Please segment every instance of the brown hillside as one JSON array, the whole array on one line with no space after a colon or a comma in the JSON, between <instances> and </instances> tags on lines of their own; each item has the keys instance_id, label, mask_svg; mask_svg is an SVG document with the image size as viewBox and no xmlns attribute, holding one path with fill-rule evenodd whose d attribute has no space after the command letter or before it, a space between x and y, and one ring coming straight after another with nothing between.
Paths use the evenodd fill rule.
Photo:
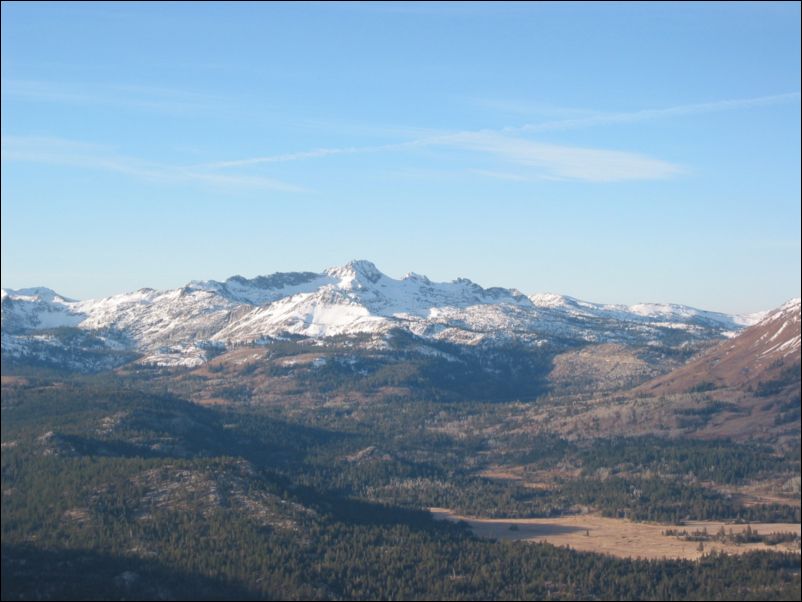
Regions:
<instances>
[{"instance_id":1,"label":"brown hillside","mask_svg":"<svg viewBox=\"0 0 802 602\"><path fill-rule=\"evenodd\" d=\"M661 395L726 387L749 389L775 382L799 383L800 376L800 299L794 299L768 314L764 319L735 337L722 343L681 367L646 383L635 389L635 393Z\"/></svg>"}]
</instances>

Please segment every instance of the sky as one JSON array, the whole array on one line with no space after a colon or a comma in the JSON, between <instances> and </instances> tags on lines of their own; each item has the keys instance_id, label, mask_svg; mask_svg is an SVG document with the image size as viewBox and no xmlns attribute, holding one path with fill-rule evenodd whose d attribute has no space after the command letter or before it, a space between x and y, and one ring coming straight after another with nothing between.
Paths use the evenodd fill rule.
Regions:
<instances>
[{"instance_id":1,"label":"sky","mask_svg":"<svg viewBox=\"0 0 802 602\"><path fill-rule=\"evenodd\" d=\"M413 271L442 282L465 276L484 286L514 287L526 293L554 292L602 303L675 302L734 314L769 309L800 293L800 3L795 3L262 3L48 3L2 2L2 287L47 286L72 298L87 299L148 287L173 289L191 280L315 270L368 258L392 278Z\"/></svg>"}]
</instances>

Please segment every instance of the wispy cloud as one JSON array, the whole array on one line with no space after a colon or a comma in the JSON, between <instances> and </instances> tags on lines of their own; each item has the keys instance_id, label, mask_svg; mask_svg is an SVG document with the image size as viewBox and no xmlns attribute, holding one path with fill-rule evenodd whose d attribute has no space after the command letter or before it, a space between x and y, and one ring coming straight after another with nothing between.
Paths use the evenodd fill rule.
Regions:
<instances>
[{"instance_id":1,"label":"wispy cloud","mask_svg":"<svg viewBox=\"0 0 802 602\"><path fill-rule=\"evenodd\" d=\"M234 104L231 100L221 96L191 91L161 87L125 84L72 83L48 81L3 79L2 84L2 100L14 100L95 106L106 106L178 114L189 112L207 112L233 108Z\"/></svg>"},{"instance_id":2,"label":"wispy cloud","mask_svg":"<svg viewBox=\"0 0 802 602\"><path fill-rule=\"evenodd\" d=\"M119 173L139 179L168 182L207 184L225 188L246 188L288 192L305 192L304 188L276 179L259 176L233 174L225 174L196 167L174 166L145 161L132 157L117 154L109 147L66 139L45 137L3 136L1 156L3 162L16 161L68 166Z\"/></svg>"},{"instance_id":3,"label":"wispy cloud","mask_svg":"<svg viewBox=\"0 0 802 602\"><path fill-rule=\"evenodd\" d=\"M633 123L685 116L759 107L796 102L800 102L800 92L740 99L725 100L703 103L688 104L665 108L612 113L597 113L584 116L549 121L506 128L502 131L511 132L530 133L559 130L576 129L597 126Z\"/></svg>"},{"instance_id":4,"label":"wispy cloud","mask_svg":"<svg viewBox=\"0 0 802 602\"><path fill-rule=\"evenodd\" d=\"M319 148L308 151L217 162L202 166L209 169L236 168L263 164L313 159L335 156L407 150L417 147L445 147L482 153L513 163L537 169L536 178L568 179L601 182L668 178L682 172L681 166L635 152L540 143L523 137L531 133L630 123L796 102L800 101L800 92L681 105L665 108L613 113L602 113L572 109L576 116L567 118L492 130L467 131L426 136L406 142L380 145ZM494 170L484 170L490 175Z\"/></svg>"},{"instance_id":5,"label":"wispy cloud","mask_svg":"<svg viewBox=\"0 0 802 602\"><path fill-rule=\"evenodd\" d=\"M245 167L263 164L289 162L307 159L312 159L337 155L362 154L387 150L393 145L382 145L378 146L345 147L337 148L322 148L299 152L249 158L238 160L225 161L203 164L202 167L213 169L219 169L237 167Z\"/></svg>"},{"instance_id":6,"label":"wispy cloud","mask_svg":"<svg viewBox=\"0 0 802 602\"><path fill-rule=\"evenodd\" d=\"M527 117L537 116L546 117L552 120L597 116L606 114L602 111L592 110L581 108L565 107L542 102L513 99L469 97L463 100L470 105L495 112Z\"/></svg>"},{"instance_id":7,"label":"wispy cloud","mask_svg":"<svg viewBox=\"0 0 802 602\"><path fill-rule=\"evenodd\" d=\"M190 181L226 186L244 186L287 191L300 191L304 189L282 181L255 175L220 173L225 170L251 168L263 165L309 160L338 156L410 151L419 148L439 148L478 154L499 163L521 167L526 173L515 173L495 168L470 170L478 175L497 178L525 180L575 180L591 182L605 182L665 179L684 172L683 168L676 164L640 153L616 149L580 147L539 142L526 136L540 132L632 123L795 102L800 102L800 92L786 94L681 105L665 108L613 113L584 112L573 117L497 129L477 130L431 134L402 142L374 145L314 148L310 150L221 161L189 166L170 166L144 162L137 159L109 154L107 149L85 148L76 142L37 138L15 138L3 141L4 159L54 163L115 171L137 177L178 181ZM32 95L37 90L35 86L27 89ZM45 88L43 94L56 92ZM159 89L150 89L158 97ZM168 97L169 91L160 90Z\"/></svg>"},{"instance_id":8,"label":"wispy cloud","mask_svg":"<svg viewBox=\"0 0 802 602\"><path fill-rule=\"evenodd\" d=\"M562 145L540 143L492 130L484 130L438 135L400 143L357 147L323 148L302 152L249 158L205 164L201 166L205 169L239 168L274 163L312 159L334 156L410 150L419 147L440 147L483 154L494 159L525 166L535 172L518 178L529 179L569 179L600 182L665 178L681 172L681 168L668 162L650 158L640 154L614 150L584 148Z\"/></svg>"},{"instance_id":9,"label":"wispy cloud","mask_svg":"<svg viewBox=\"0 0 802 602\"><path fill-rule=\"evenodd\" d=\"M597 182L605 182L629 180L662 179L682 172L680 167L668 162L629 152L538 143L522 138L503 135L495 131L466 133L453 137L453 143L463 149L490 154L513 163L533 168L544 175L550 175L561 178Z\"/></svg>"}]
</instances>

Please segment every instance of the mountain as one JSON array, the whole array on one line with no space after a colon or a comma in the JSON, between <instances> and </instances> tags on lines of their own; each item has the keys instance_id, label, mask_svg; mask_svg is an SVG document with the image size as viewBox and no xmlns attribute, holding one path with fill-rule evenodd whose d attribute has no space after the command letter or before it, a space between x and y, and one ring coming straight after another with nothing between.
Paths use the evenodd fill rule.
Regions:
<instances>
[{"instance_id":1,"label":"mountain","mask_svg":"<svg viewBox=\"0 0 802 602\"><path fill-rule=\"evenodd\" d=\"M768 394L771 388L778 388L786 384L799 383L800 375L800 298L791 300L767 314L758 322L735 337L723 342L682 367L642 385L636 391L651 394L667 394L727 387L744 389L749 388Z\"/></svg>"},{"instance_id":2,"label":"mountain","mask_svg":"<svg viewBox=\"0 0 802 602\"><path fill-rule=\"evenodd\" d=\"M615 344L688 354L709 341L732 336L754 321L756 316L735 316L669 304L612 305L594 304L555 294L524 295L516 289L484 288L463 277L448 283L436 283L412 272L398 280L383 274L371 261L359 260L318 273L306 272L279 273L249 279L236 275L224 281L194 281L178 289L160 291L145 289L95 300L75 301L46 288L2 290L2 348L4 360L54 363L74 369L97 370L128 362L136 355L140 363L167 366L199 366L218 353L242 345L265 344L289 338L318 342L351 338L351 344L374 349L389 348L397 332L412 336L423 344L440 343L486 349L517 345L557 352L593 344Z\"/></svg>"}]
</instances>

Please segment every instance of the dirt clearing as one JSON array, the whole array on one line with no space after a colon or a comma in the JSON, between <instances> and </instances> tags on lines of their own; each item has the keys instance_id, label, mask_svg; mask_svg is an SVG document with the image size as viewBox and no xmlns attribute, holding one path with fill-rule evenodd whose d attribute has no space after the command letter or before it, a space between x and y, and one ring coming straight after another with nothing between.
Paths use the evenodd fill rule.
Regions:
<instances>
[{"instance_id":1,"label":"dirt clearing","mask_svg":"<svg viewBox=\"0 0 802 602\"><path fill-rule=\"evenodd\" d=\"M761 542L738 544L713 540L701 542L685 540L676 536L663 534L669 530L677 530L691 532L705 530L713 537L723 527L726 532L736 534L746 531L748 527L762 535L774 533L792 533L799 537L801 529L800 524L774 523L733 524L715 521L690 521L681 526L636 522L624 519L607 518L596 514L573 515L555 518L521 519L493 519L461 516L443 508L429 508L436 520L466 521L478 537L502 540L519 540L550 543L559 546L566 545L576 550L608 554L612 556L655 559L668 558L696 559L713 550L734 554L744 553L752 550L799 551L798 544L784 543L771 546Z\"/></svg>"}]
</instances>

